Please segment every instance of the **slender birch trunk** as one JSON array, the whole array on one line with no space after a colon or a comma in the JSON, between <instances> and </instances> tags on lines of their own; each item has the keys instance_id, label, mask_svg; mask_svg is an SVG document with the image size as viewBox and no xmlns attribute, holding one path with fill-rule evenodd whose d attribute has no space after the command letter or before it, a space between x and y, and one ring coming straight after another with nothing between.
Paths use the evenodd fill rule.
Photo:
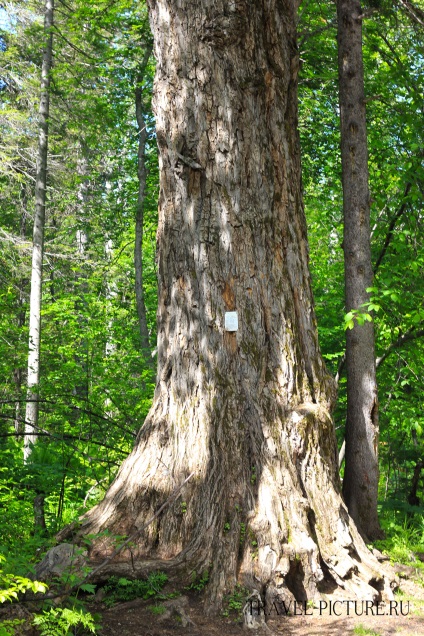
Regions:
<instances>
[{"instance_id":1,"label":"slender birch trunk","mask_svg":"<svg viewBox=\"0 0 424 636\"><path fill-rule=\"evenodd\" d=\"M338 56L344 224L345 302L347 312L360 309L369 299L368 289L372 284L373 278L370 241L370 204L367 139L362 48L362 14L359 0L337 0L338 28ZM377 515L377 504L379 475L378 464L378 401L376 375L374 325L370 321L360 325L355 322L354 327L346 332L347 403L345 467L343 485L343 494L350 514L364 537L369 540L380 538L382 534Z\"/></svg>"},{"instance_id":2,"label":"slender birch trunk","mask_svg":"<svg viewBox=\"0 0 424 636\"><path fill-rule=\"evenodd\" d=\"M116 282L114 279L112 274L106 281L106 307L107 323L106 330L107 336L105 346L105 356L106 358L112 355L116 350L116 344L113 337L113 299L116 298L118 290ZM112 239L108 239L105 244L105 254L108 261L111 262L113 258L113 250L114 248Z\"/></svg>"},{"instance_id":3,"label":"slender birch trunk","mask_svg":"<svg viewBox=\"0 0 424 636\"><path fill-rule=\"evenodd\" d=\"M41 76L41 89L39 113L39 138L36 174L35 205L30 302L29 337L27 392L27 402L25 418L24 461L27 461L36 440L36 430L38 423L39 406L38 402L39 396L38 388L40 377L41 306L45 215L46 195L47 166L50 74L52 64L54 0L46 0L44 22L45 46L43 54Z\"/></svg>"},{"instance_id":4,"label":"slender birch trunk","mask_svg":"<svg viewBox=\"0 0 424 636\"><path fill-rule=\"evenodd\" d=\"M81 143L80 154L77 164L77 171L80 181L77 197L79 202L78 209L78 214L79 226L76 232L76 247L79 259L79 270L76 275L75 286L75 291L79 300L78 304L84 314L87 307L87 302L85 296L88 291L87 272L87 260L89 257L89 237L86 230L89 214L87 207L88 203L90 188L89 167L89 157L88 150L83 142ZM78 366L83 372L83 378L77 381L72 388L72 393L78 398L88 399L89 390L89 384L87 372L87 357L88 353L85 335L85 322L81 313L78 317L78 322L80 326L81 339L78 349L74 355L75 360ZM73 421L77 420L79 416L78 411L74 410L70 416Z\"/></svg>"},{"instance_id":5,"label":"slender birch trunk","mask_svg":"<svg viewBox=\"0 0 424 636\"><path fill-rule=\"evenodd\" d=\"M15 404L15 414L14 425L15 431L18 435L22 435L24 432L24 421L22 417L22 409L21 394L22 388L25 384L25 369L21 366L16 366L13 372L13 378L18 398ZM25 306L27 301L25 290L28 281L25 277L21 277L19 284L19 292L17 322L17 326L20 331L25 326L26 310ZM20 238L26 240L26 211L25 209L27 201L25 188L22 189L23 206L20 227Z\"/></svg>"}]
</instances>

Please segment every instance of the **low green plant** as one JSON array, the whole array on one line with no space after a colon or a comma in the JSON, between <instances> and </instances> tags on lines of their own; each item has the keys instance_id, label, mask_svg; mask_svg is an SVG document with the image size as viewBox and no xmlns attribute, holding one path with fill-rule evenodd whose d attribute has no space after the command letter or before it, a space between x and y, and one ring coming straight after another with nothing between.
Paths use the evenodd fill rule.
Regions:
<instances>
[{"instance_id":1,"label":"low green plant","mask_svg":"<svg viewBox=\"0 0 424 636\"><path fill-rule=\"evenodd\" d=\"M192 582L186 588L187 590L191 590L195 591L199 593L205 588L209 581L209 569L205 569L203 573L198 574L195 572L192 573Z\"/></svg>"},{"instance_id":2,"label":"low green plant","mask_svg":"<svg viewBox=\"0 0 424 636\"><path fill-rule=\"evenodd\" d=\"M148 609L152 614L157 615L161 615L165 613L166 612L166 608L164 605L158 604L160 605L154 605L148 606Z\"/></svg>"},{"instance_id":3,"label":"low green plant","mask_svg":"<svg viewBox=\"0 0 424 636\"><path fill-rule=\"evenodd\" d=\"M248 538L251 548L252 559L257 559L258 555L258 541L256 536L253 531L249 528L248 534Z\"/></svg>"},{"instance_id":4,"label":"low green plant","mask_svg":"<svg viewBox=\"0 0 424 636\"><path fill-rule=\"evenodd\" d=\"M386 539L375 542L375 546L389 557L392 563L402 563L408 565L412 564L418 569L423 569L424 574L424 565L415 557L415 553L424 553L424 522L422 518L417 520L404 516L403 520L392 519L384 524L384 528L386 532Z\"/></svg>"},{"instance_id":5,"label":"low green plant","mask_svg":"<svg viewBox=\"0 0 424 636\"><path fill-rule=\"evenodd\" d=\"M228 617L231 613L235 616L236 620L240 618L243 608L246 602L249 595L249 591L241 585L237 584L231 594L225 596L223 604L224 608L221 615Z\"/></svg>"},{"instance_id":6,"label":"low green plant","mask_svg":"<svg viewBox=\"0 0 424 636\"><path fill-rule=\"evenodd\" d=\"M11 620L4 620L0 625L0 636L15 636L15 630L25 623L26 621L22 619L13 619Z\"/></svg>"},{"instance_id":7,"label":"low green plant","mask_svg":"<svg viewBox=\"0 0 424 636\"><path fill-rule=\"evenodd\" d=\"M361 624L354 627L353 633L357 636L381 636L380 633L374 630L367 628L366 628Z\"/></svg>"},{"instance_id":8,"label":"low green plant","mask_svg":"<svg viewBox=\"0 0 424 636\"><path fill-rule=\"evenodd\" d=\"M246 524L242 522L240 525L240 537L239 541L241 546L244 544L246 536Z\"/></svg>"},{"instance_id":9,"label":"low green plant","mask_svg":"<svg viewBox=\"0 0 424 636\"><path fill-rule=\"evenodd\" d=\"M150 598L165 598L160 592L169 579L166 574L158 571L150 573L146 580L139 579L131 580L125 578L111 577L104 589L106 594L105 601L106 605L111 606L119 601L128 601L137 598L149 599Z\"/></svg>"},{"instance_id":10,"label":"low green plant","mask_svg":"<svg viewBox=\"0 0 424 636\"><path fill-rule=\"evenodd\" d=\"M25 577L20 576L8 573L5 573L0 567L0 603L16 600L18 599L18 595L27 591L31 591L35 593L44 593L47 589L47 585L41 582L32 580ZM0 563L5 561L5 557L0 554Z\"/></svg>"},{"instance_id":11,"label":"low green plant","mask_svg":"<svg viewBox=\"0 0 424 636\"><path fill-rule=\"evenodd\" d=\"M94 618L91 614L80 609L64 608L59 607L55 608L50 608L42 613L34 617L33 623L38 629L41 636L63 636L68 634L79 635L89 632L95 634L98 627L95 622Z\"/></svg>"}]
</instances>

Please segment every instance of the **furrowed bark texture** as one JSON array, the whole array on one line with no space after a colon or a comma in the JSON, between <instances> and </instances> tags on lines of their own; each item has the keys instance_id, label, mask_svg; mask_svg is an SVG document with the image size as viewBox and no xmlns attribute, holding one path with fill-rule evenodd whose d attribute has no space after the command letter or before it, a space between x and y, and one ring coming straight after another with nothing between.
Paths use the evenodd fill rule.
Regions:
<instances>
[{"instance_id":1,"label":"furrowed bark texture","mask_svg":"<svg viewBox=\"0 0 424 636\"><path fill-rule=\"evenodd\" d=\"M360 309L370 298L366 290L372 285L373 278L370 241L370 198L368 182L368 158L362 51L362 26L360 1L355 0L338 0L337 6L338 22L338 54L344 223L345 303L347 312ZM346 330L347 405L345 470L343 484L343 493L349 512L363 535L369 540L381 538L382 534L377 515L378 479L378 402L375 361L374 326L370 321Z\"/></svg>"},{"instance_id":2,"label":"furrowed bark texture","mask_svg":"<svg viewBox=\"0 0 424 636\"><path fill-rule=\"evenodd\" d=\"M159 308L158 313L158 380L153 405L135 446L101 504L88 513L80 532L86 534L107 528L114 533L130 535L148 519L187 476L194 473L176 500L138 536L134 546L107 570L135 576L146 567L175 568L185 576L209 570L208 608L216 608L238 581L267 598L303 599L316 597L324 590L343 588L345 597L374 597L385 583L348 516L339 491L335 434L329 411L334 397L334 385L326 371L319 351L309 275L305 220L302 206L296 95L298 59L295 45L295 3L273 0L200 2L153 0L149 3L157 63L154 100L161 171L158 241ZM239 331L230 333L223 328L226 311L238 311ZM98 541L90 555L94 559L107 555L113 549L106 538Z\"/></svg>"},{"instance_id":3,"label":"furrowed bark texture","mask_svg":"<svg viewBox=\"0 0 424 636\"><path fill-rule=\"evenodd\" d=\"M41 76L41 88L39 114L39 136L36 175L35 202L31 280L29 331L28 370L27 383L28 388L25 421L24 452L24 462L28 459L32 446L36 440L35 429L38 423L38 387L40 376L40 352L41 318L42 279L43 261L47 168L49 101L50 72L52 64L52 53L53 37L52 33L54 5L54 0L46 0L45 6L44 29L46 42L43 54Z\"/></svg>"}]
</instances>

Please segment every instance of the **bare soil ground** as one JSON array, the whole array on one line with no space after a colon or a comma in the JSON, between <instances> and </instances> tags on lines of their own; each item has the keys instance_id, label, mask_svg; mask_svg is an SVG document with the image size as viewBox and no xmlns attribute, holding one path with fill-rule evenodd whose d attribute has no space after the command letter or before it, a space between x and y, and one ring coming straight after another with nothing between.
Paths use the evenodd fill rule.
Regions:
<instances>
[{"instance_id":1,"label":"bare soil ground","mask_svg":"<svg viewBox=\"0 0 424 636\"><path fill-rule=\"evenodd\" d=\"M171 601L157 602L138 600L122 603L109 609L98 607L102 616L102 636L246 636L247 632L256 633L246 629L237 618L218 616L209 617L205 615L202 597L190 594ZM401 586L401 595L396 597L398 604L397 608L393 607L391 616L388 607L385 615L371 615L371 613L355 616L354 605L350 606L350 615L331 616L324 610L320 614L319 607L313 610L308 609L313 615L274 616L267 621L267 628L260 630L259 634L282 636L345 636L353 633L356 626L357 633L366 636L424 636L424 587L410 580L404 580ZM402 612L407 615L395 614L402 599ZM361 607L358 603L356 614L360 614Z\"/></svg>"},{"instance_id":2,"label":"bare soil ground","mask_svg":"<svg viewBox=\"0 0 424 636\"><path fill-rule=\"evenodd\" d=\"M424 582L421 577L421 582L410 579L401 579L400 594L396 595L397 606L390 615L387 606L384 615L372 615L371 611L356 616L355 609L351 602L349 617L345 611L341 616L329 615L328 609L306 608L309 615L274 615L268 618L266 627L256 631L246 629L241 618L234 613L227 617L221 615L207 616L204 610L204 601L201 595L189 592L168 600L144 600L140 599L118 604L108 609L99 599L89 604L87 609L101 616L100 636L245 636L249 633L254 636L346 636L353 634L360 636L424 636ZM2 606L0 613L0 633L3 621L19 618L23 623L16 632L20 636L36 636L37 632L32 625L33 616L25 604ZM400 610L401 600L403 614L396 614L396 609ZM358 603L357 614L361 614L362 606ZM341 613L339 604L336 613ZM170 591L165 589L164 595Z\"/></svg>"}]
</instances>

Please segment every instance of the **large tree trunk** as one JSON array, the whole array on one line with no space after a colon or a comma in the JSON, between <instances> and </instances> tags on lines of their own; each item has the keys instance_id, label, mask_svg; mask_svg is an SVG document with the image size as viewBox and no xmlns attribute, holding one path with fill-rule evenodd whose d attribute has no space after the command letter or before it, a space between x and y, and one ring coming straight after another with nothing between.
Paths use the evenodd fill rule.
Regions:
<instances>
[{"instance_id":1,"label":"large tree trunk","mask_svg":"<svg viewBox=\"0 0 424 636\"><path fill-rule=\"evenodd\" d=\"M362 27L360 0L337 0L338 26L338 53L344 224L345 301L347 312L358 310L370 299L367 290L372 284L373 278L370 241L370 198L368 180L368 158L362 50ZM362 324L357 324L355 319L355 326L346 333L347 402L345 467L343 485L343 494L350 514L365 538L372 540L382 537L377 512L378 482L379 478L378 461L378 406L373 323L366 321Z\"/></svg>"},{"instance_id":2,"label":"large tree trunk","mask_svg":"<svg viewBox=\"0 0 424 636\"><path fill-rule=\"evenodd\" d=\"M43 263L47 168L49 101L50 72L52 64L53 20L54 0L45 0L44 30L46 41L43 54L41 76L41 88L39 114L39 137L36 173L35 204L31 280L29 332L28 371L27 383L28 389L25 419L24 460L27 461L36 438L36 431L38 423L38 387L40 376L40 350L42 279Z\"/></svg>"},{"instance_id":3,"label":"large tree trunk","mask_svg":"<svg viewBox=\"0 0 424 636\"><path fill-rule=\"evenodd\" d=\"M107 528L113 533L130 534L141 527L189 474L193 474L178 498L136 537L130 555L121 553L121 562L109 565L106 570L136 575L147 567L176 568L186 576L209 569L208 608L219 606L223 594L239 581L270 599L277 592L284 598L310 599L325 589L343 587L345 598L374 596L385 586L382 576L350 520L340 494L334 429L330 414L335 385L325 370L318 346L309 275L305 220L302 206L296 93L298 60L295 35L295 2L273 0L195 3L154 0L149 1L157 62L154 104L160 153L161 186L158 237L159 306L158 317L158 376L154 402L134 448L102 502L88 514L79 532L92 533ZM113 547L105 536L92 548L92 559L110 554ZM239 331L225 331L225 312L238 311Z\"/></svg>"}]
</instances>

